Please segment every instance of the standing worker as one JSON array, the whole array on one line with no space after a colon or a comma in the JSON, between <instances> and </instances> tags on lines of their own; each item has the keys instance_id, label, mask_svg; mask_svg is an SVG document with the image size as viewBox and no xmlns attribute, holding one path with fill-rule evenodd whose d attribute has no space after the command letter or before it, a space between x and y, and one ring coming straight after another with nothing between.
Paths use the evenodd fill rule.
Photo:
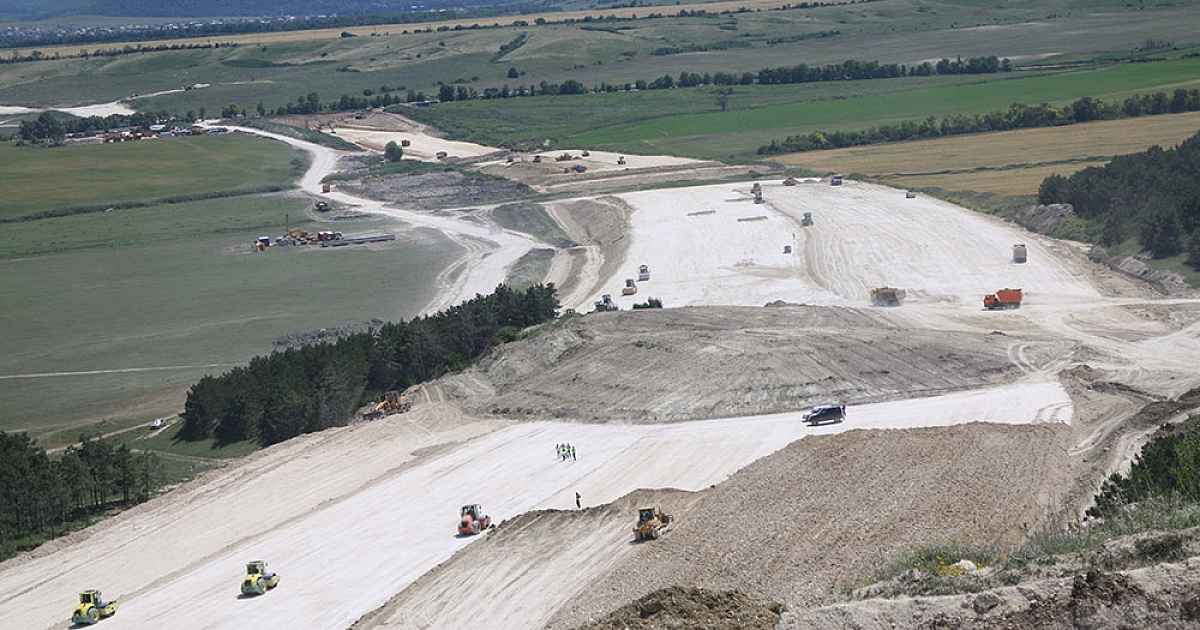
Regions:
<instances>
[{"instance_id":1,"label":"standing worker","mask_svg":"<svg viewBox=\"0 0 1200 630\"><path fill-rule=\"evenodd\" d=\"M570 446L570 453L572 461L576 461L576 451L574 445Z\"/></svg>"},{"instance_id":2,"label":"standing worker","mask_svg":"<svg viewBox=\"0 0 1200 630\"><path fill-rule=\"evenodd\" d=\"M581 497L580 493L576 492L575 495L575 500L577 509L581 509Z\"/></svg>"}]
</instances>

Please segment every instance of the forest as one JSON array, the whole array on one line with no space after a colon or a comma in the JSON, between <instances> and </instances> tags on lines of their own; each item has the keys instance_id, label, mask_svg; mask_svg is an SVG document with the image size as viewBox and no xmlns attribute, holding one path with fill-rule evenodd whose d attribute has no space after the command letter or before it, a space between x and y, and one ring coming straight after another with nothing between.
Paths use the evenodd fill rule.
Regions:
<instances>
[{"instance_id":1,"label":"forest","mask_svg":"<svg viewBox=\"0 0 1200 630\"><path fill-rule=\"evenodd\" d=\"M193 386L187 395L178 439L185 441L213 440L217 446L253 440L264 447L302 434L347 424L358 408L388 390L399 390L462 369L500 343L518 339L523 329L553 319L559 306L554 285L535 285L521 292L500 284L492 295L476 297L437 314L405 322L388 323L375 330L345 336L334 342L293 348L252 359L249 364L218 376L206 376Z\"/></svg>"},{"instance_id":2,"label":"forest","mask_svg":"<svg viewBox=\"0 0 1200 630\"><path fill-rule=\"evenodd\" d=\"M161 461L154 454L133 452L126 444L117 445L103 438L81 438L80 445L67 448L60 457L52 457L25 433L0 433L0 560L26 548L32 548L44 540L62 534L65 530L102 514L115 504L129 506L146 501L158 491L166 481Z\"/></svg>"},{"instance_id":3,"label":"forest","mask_svg":"<svg viewBox=\"0 0 1200 630\"><path fill-rule=\"evenodd\" d=\"M1039 189L1038 200L1040 204L1071 204L1076 215L1097 227L1096 239L1100 244L1112 246L1133 238L1154 258L1165 258L1186 252L1188 265L1200 268L1200 132L1173 148L1151 147L1144 152L1116 157L1104 167L1088 167L1068 177L1052 175L1045 179Z\"/></svg>"}]
</instances>

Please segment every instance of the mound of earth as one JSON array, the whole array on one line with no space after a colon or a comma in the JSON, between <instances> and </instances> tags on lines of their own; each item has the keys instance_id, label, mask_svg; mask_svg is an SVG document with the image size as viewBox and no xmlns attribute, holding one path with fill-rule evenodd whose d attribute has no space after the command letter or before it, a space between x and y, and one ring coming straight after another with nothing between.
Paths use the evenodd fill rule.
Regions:
<instances>
[{"instance_id":1,"label":"mound of earth","mask_svg":"<svg viewBox=\"0 0 1200 630\"><path fill-rule=\"evenodd\" d=\"M738 590L712 590L693 587L674 586L651 593L615 611L602 620L579 626L576 630L661 630L703 628L707 630L773 630L778 620L779 604L762 604L755 602Z\"/></svg>"},{"instance_id":2,"label":"mound of earth","mask_svg":"<svg viewBox=\"0 0 1200 630\"><path fill-rule=\"evenodd\" d=\"M343 192L391 203L396 203L405 207L432 208L456 207L465 205L497 203L524 198L531 193L528 187L515 181L483 176L467 175L454 171L444 171L406 175L386 175L347 181L338 184Z\"/></svg>"},{"instance_id":3,"label":"mound of earth","mask_svg":"<svg viewBox=\"0 0 1200 630\"><path fill-rule=\"evenodd\" d=\"M443 380L444 391L473 411L521 417L566 418L583 421L661 422L790 411L829 401L862 403L914 397L1005 382L1019 375L1008 355L1010 346L1020 343L1027 353L1070 354L1073 344L1030 333L1008 335L916 329L898 324L887 311L830 307L764 307L653 309L592 314L570 319L557 328L541 331L534 343L515 343L504 346L474 367Z\"/></svg>"}]
</instances>

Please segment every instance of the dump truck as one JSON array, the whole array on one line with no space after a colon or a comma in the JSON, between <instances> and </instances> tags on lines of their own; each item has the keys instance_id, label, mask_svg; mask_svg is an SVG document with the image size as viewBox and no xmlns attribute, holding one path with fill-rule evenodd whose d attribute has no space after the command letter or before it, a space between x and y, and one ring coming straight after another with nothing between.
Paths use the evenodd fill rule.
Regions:
<instances>
[{"instance_id":1,"label":"dump truck","mask_svg":"<svg viewBox=\"0 0 1200 630\"><path fill-rule=\"evenodd\" d=\"M906 297L906 293L904 289L900 289L886 286L872 289L870 293L871 304L879 306L899 306Z\"/></svg>"},{"instance_id":2,"label":"dump truck","mask_svg":"<svg viewBox=\"0 0 1200 630\"><path fill-rule=\"evenodd\" d=\"M987 294L984 299L984 308L988 310L992 310L1015 309L1020 308L1023 297L1022 290L1005 288L998 291L992 294Z\"/></svg>"},{"instance_id":3,"label":"dump truck","mask_svg":"<svg viewBox=\"0 0 1200 630\"><path fill-rule=\"evenodd\" d=\"M255 560L246 563L246 574L241 584L241 594L246 595L261 595L277 586L280 580L279 574L268 570L266 562L261 560Z\"/></svg>"},{"instance_id":4,"label":"dump truck","mask_svg":"<svg viewBox=\"0 0 1200 630\"><path fill-rule=\"evenodd\" d=\"M669 515L662 512L658 506L639 507L638 520L633 529L636 541L655 540L668 531L673 524L673 518Z\"/></svg>"},{"instance_id":5,"label":"dump truck","mask_svg":"<svg viewBox=\"0 0 1200 630\"><path fill-rule=\"evenodd\" d=\"M100 589L89 589L79 593L79 603L75 609L71 619L74 624L89 625L97 623L100 619L110 617L116 613L118 606L118 600L104 601Z\"/></svg>"},{"instance_id":6,"label":"dump truck","mask_svg":"<svg viewBox=\"0 0 1200 630\"><path fill-rule=\"evenodd\" d=\"M622 295L633 295L637 293L637 288L634 280L631 278L625 280L625 284L622 290Z\"/></svg>"},{"instance_id":7,"label":"dump truck","mask_svg":"<svg viewBox=\"0 0 1200 630\"><path fill-rule=\"evenodd\" d=\"M376 419L388 415L403 413L411 410L412 403L408 396L401 394L399 391L391 390L384 393L381 399L372 410L366 413L364 417L369 420Z\"/></svg>"},{"instance_id":8,"label":"dump truck","mask_svg":"<svg viewBox=\"0 0 1200 630\"><path fill-rule=\"evenodd\" d=\"M1025 244L1013 244L1013 263L1027 263L1027 249Z\"/></svg>"},{"instance_id":9,"label":"dump truck","mask_svg":"<svg viewBox=\"0 0 1200 630\"><path fill-rule=\"evenodd\" d=\"M843 175L834 173L830 176L830 182L832 186L841 186L843 183Z\"/></svg>"},{"instance_id":10,"label":"dump truck","mask_svg":"<svg viewBox=\"0 0 1200 630\"><path fill-rule=\"evenodd\" d=\"M812 212L805 212L802 218L801 225L806 227L814 225L813 224Z\"/></svg>"},{"instance_id":11,"label":"dump truck","mask_svg":"<svg viewBox=\"0 0 1200 630\"><path fill-rule=\"evenodd\" d=\"M639 265L637 281L640 282L645 282L650 280L650 273L647 265Z\"/></svg>"},{"instance_id":12,"label":"dump truck","mask_svg":"<svg viewBox=\"0 0 1200 630\"><path fill-rule=\"evenodd\" d=\"M492 519L483 512L480 504L466 504L460 510L460 519L457 531L459 535L472 535L477 534L491 527L492 525Z\"/></svg>"}]
</instances>

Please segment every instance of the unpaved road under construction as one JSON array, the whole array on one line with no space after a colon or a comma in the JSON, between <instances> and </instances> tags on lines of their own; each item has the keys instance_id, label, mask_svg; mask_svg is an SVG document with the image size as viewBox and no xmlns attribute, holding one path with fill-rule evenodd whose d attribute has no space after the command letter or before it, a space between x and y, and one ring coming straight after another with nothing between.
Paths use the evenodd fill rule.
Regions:
<instances>
[{"instance_id":1,"label":"unpaved road under construction","mask_svg":"<svg viewBox=\"0 0 1200 630\"><path fill-rule=\"evenodd\" d=\"M943 202L852 181L841 187L762 181L765 203L754 203L746 183L580 197L546 204L579 247L557 253L551 278L561 285L565 305L584 310L607 292L623 307L657 296L669 309L588 314L501 349L474 368L421 389L414 412L302 437L252 455L150 502L0 566L6 628L65 628L78 589L99 588L122 603L103 628L448 628L485 618L490 629L571 628L655 588L679 582L730 588L797 606L820 603L902 545L966 536L1009 545L1050 515L1076 509L1103 475L1129 458L1146 427L1128 427L1127 418L1146 402L1176 395L1199 384L1193 358L1200 355L1200 307L1193 299L1160 296L1087 260L1076 245L1043 239ZM455 223L377 204L368 208L414 224L445 225L478 245L443 295L469 297L477 279L501 277L531 239L467 222ZM630 544L634 506L655 500L680 517L677 529L656 544ZM238 585L245 561L263 558L283 577L279 588L259 598L239 597ZM482 536L462 538L453 533L460 504L478 502L502 525ZM846 422L811 428L799 420L804 408L829 399L850 405ZM1026 305L1015 311L982 312L982 294L1007 286L1025 288ZM910 299L898 308L871 307L866 292L879 284L903 287ZM653 274L632 297L619 294L640 263ZM1015 265L1008 254L1015 241L1029 245L1029 263ZM575 444L578 461L560 462L553 446ZM801 227L803 212L813 212L814 226Z\"/></svg>"}]
</instances>

